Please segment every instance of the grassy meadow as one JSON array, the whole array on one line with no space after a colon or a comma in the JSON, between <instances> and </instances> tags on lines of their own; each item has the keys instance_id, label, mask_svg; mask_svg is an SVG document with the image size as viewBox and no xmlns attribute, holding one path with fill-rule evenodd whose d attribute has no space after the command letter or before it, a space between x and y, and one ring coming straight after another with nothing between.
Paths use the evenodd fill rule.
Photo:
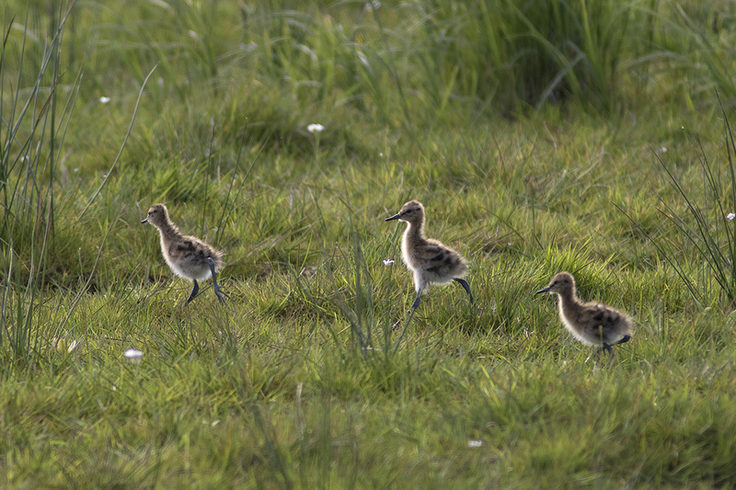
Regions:
<instances>
[{"instance_id":1,"label":"grassy meadow","mask_svg":"<svg viewBox=\"0 0 736 490\"><path fill-rule=\"evenodd\" d=\"M726 0L457 1L445 0L342 2L156 0L75 2L9 0L4 7L0 80L0 485L4 488L657 488L733 488L736 484L736 219L736 144L731 124L736 124L736 9ZM412 198L425 203L428 232L466 256L475 305L459 286L430 288L403 338L390 327L405 316L416 292L398 249L405 224L384 221ZM637 325L632 341L616 347L614 359L597 357L563 330L553 297L533 294L562 269L575 274L582 299L602 301L631 314ZM192 284L172 275L161 254L157 231L139 222L153 203L165 202L176 225L226 252L220 283L232 299L222 307L207 280L197 299L184 306ZM143 352L137 359L123 355L129 348Z\"/></svg>"}]
</instances>

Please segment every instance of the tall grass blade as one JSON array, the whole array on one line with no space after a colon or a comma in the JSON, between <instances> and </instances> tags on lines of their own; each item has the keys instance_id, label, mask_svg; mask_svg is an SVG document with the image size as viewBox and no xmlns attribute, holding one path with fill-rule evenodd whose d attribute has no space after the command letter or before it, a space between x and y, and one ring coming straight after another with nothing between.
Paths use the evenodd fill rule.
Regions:
<instances>
[{"instance_id":1,"label":"tall grass blade","mask_svg":"<svg viewBox=\"0 0 736 490\"><path fill-rule=\"evenodd\" d=\"M102 189L108 181L124 150L130 135L132 131L142 96L147 83L150 78L158 66L157 63L148 74L142 83L130 122L125 136L119 151L113 163L102 182L90 199L84 208L79 214L77 221L81 220L81 219L100 193Z\"/></svg>"}]
</instances>

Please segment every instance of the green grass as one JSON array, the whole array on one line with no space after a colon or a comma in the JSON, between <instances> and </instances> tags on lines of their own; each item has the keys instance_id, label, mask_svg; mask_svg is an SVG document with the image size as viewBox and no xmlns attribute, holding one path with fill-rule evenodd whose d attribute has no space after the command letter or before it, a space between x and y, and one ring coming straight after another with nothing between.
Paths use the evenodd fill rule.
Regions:
<instances>
[{"instance_id":1,"label":"green grass","mask_svg":"<svg viewBox=\"0 0 736 490\"><path fill-rule=\"evenodd\" d=\"M731 488L736 477L735 332L732 261L735 227L723 215L734 211L733 144L725 119L733 122L734 16L726 2L538 2L506 2L310 3L284 2L10 2L5 11L0 75L0 486L15 488ZM411 198L426 204L428 232L467 256L474 306L460 287L434 288L427 292L403 339L390 329L415 299L411 276L399 261L402 224L383 222ZM636 318L636 332L611 363L598 358L563 331L552 298L532 295L560 270L574 272L583 298L612 304ZM176 224L226 252L221 284L232 298L223 308L206 282L199 298L185 307L190 284L173 276L162 258L155 229L139 224L149 205L165 201ZM138 363L123 356L130 348L144 352ZM306 130L314 122L326 127L318 136Z\"/></svg>"}]
</instances>

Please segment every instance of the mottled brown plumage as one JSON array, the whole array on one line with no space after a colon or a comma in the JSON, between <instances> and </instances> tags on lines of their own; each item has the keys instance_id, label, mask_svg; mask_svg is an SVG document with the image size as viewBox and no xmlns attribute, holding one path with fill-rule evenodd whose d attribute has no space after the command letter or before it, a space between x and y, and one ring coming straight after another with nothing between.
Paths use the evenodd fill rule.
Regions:
<instances>
[{"instance_id":1,"label":"mottled brown plumage","mask_svg":"<svg viewBox=\"0 0 736 490\"><path fill-rule=\"evenodd\" d=\"M558 294L559 313L562 323L575 338L586 345L598 346L609 352L611 346L627 342L631 337L631 328L632 322L629 316L615 309L599 303L594 302L582 303L577 297L574 277L567 272L560 272L552 278L548 286L535 294L547 292Z\"/></svg>"},{"instance_id":2,"label":"mottled brown plumage","mask_svg":"<svg viewBox=\"0 0 736 490\"><path fill-rule=\"evenodd\" d=\"M166 206L162 204L156 204L149 209L147 217L141 223L149 223L157 228L160 234L160 240L162 252L166 261L174 273L179 276L193 281L193 289L186 303L192 301L199 291L199 286L197 280L205 280L212 276L215 293L220 301L225 304L225 297L229 297L219 286L216 279L216 271L222 268L222 253L194 236L183 235L170 219Z\"/></svg>"},{"instance_id":3,"label":"mottled brown plumage","mask_svg":"<svg viewBox=\"0 0 736 490\"><path fill-rule=\"evenodd\" d=\"M421 294L430 284L447 284L453 281L458 282L469 295L472 304L473 296L467 282L462 277L467 273L467 264L465 260L458 252L436 240L427 238L424 233L425 217L424 207L420 202L413 200L404 204L399 213L384 221L397 220L408 223L407 227L402 239L402 258L407 267L413 272L415 288L417 295L412 307L413 311L419 306Z\"/></svg>"}]
</instances>

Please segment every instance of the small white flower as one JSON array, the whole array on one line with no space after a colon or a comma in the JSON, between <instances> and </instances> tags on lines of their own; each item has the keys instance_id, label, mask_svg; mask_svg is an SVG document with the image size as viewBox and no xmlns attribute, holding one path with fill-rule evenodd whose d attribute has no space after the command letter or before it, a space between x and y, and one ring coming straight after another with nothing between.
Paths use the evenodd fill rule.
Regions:
<instances>
[{"instance_id":1,"label":"small white flower","mask_svg":"<svg viewBox=\"0 0 736 490\"><path fill-rule=\"evenodd\" d=\"M318 133L324 130L324 126L320 124L312 124L308 125L307 129L310 133L314 133L316 132Z\"/></svg>"},{"instance_id":2,"label":"small white flower","mask_svg":"<svg viewBox=\"0 0 736 490\"><path fill-rule=\"evenodd\" d=\"M665 147L661 147L663 148L660 148L659 152L664 153L665 153L669 150Z\"/></svg>"},{"instance_id":3,"label":"small white flower","mask_svg":"<svg viewBox=\"0 0 736 490\"><path fill-rule=\"evenodd\" d=\"M471 448L475 448L482 447L484 444L485 443L481 440L469 440L468 443L468 447Z\"/></svg>"},{"instance_id":4,"label":"small white flower","mask_svg":"<svg viewBox=\"0 0 736 490\"><path fill-rule=\"evenodd\" d=\"M108 97L103 96L98 100L103 104L104 104L108 103L111 99Z\"/></svg>"},{"instance_id":5,"label":"small white flower","mask_svg":"<svg viewBox=\"0 0 736 490\"><path fill-rule=\"evenodd\" d=\"M729 220L733 220L736 216L736 214L732 213L728 213L730 214L727 214L726 218Z\"/></svg>"},{"instance_id":6,"label":"small white flower","mask_svg":"<svg viewBox=\"0 0 736 490\"><path fill-rule=\"evenodd\" d=\"M125 351L124 355L126 358L135 359L139 358L143 356L143 352L135 349L129 349Z\"/></svg>"},{"instance_id":7,"label":"small white flower","mask_svg":"<svg viewBox=\"0 0 736 490\"><path fill-rule=\"evenodd\" d=\"M73 340L67 349L67 353L70 353L76 349L80 344L77 340Z\"/></svg>"},{"instance_id":8,"label":"small white flower","mask_svg":"<svg viewBox=\"0 0 736 490\"><path fill-rule=\"evenodd\" d=\"M386 267L390 266L395 263L395 261L391 259L385 259L384 258L383 263Z\"/></svg>"}]
</instances>

